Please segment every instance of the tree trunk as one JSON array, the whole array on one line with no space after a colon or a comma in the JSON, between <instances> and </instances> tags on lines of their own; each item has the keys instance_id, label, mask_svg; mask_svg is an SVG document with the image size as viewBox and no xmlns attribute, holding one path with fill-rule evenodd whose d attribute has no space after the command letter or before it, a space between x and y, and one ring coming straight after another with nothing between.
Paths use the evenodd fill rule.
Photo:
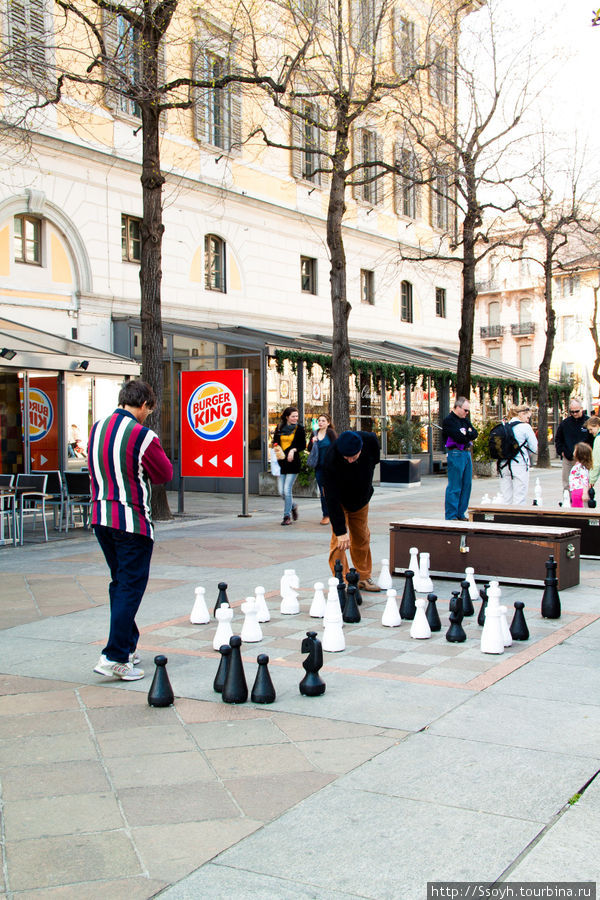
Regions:
<instances>
[{"instance_id":1,"label":"tree trunk","mask_svg":"<svg viewBox=\"0 0 600 900\"><path fill-rule=\"evenodd\" d=\"M162 187L165 180L160 168L159 125L160 113L155 102L148 100L141 103L143 139L141 181L142 185L143 215L141 227L141 252L140 275L141 305L142 377L153 387L157 398L157 407L146 423L161 437L161 412L163 396L163 338L161 308L162 257L162 240L164 229L162 218ZM153 35L144 39L143 46L150 49L143 57L144 84L156 87L149 95L157 98L158 44ZM156 485L152 495L152 515L155 520L172 519L164 485Z\"/></svg>"},{"instance_id":2,"label":"tree trunk","mask_svg":"<svg viewBox=\"0 0 600 900\"><path fill-rule=\"evenodd\" d=\"M347 300L347 277L345 252L343 238L342 223L345 210L345 196L346 178L344 170L348 152L348 128L344 125L344 130L336 132L336 145L330 189L327 219L327 240L330 256L330 281L332 312L332 360L331 364L332 416L333 423L338 433L349 428L350 421L349 398L350 352L348 330L348 320L351 308Z\"/></svg>"},{"instance_id":3,"label":"tree trunk","mask_svg":"<svg viewBox=\"0 0 600 900\"><path fill-rule=\"evenodd\" d=\"M552 304L552 268L553 256L552 247L553 237L546 236L546 254L544 262L544 292L546 307L546 340L544 354L539 369L539 388L538 399L539 403L538 422L538 453L537 466L541 468L550 468L550 459L548 441L549 374L554 345L555 333L555 315Z\"/></svg>"},{"instance_id":4,"label":"tree trunk","mask_svg":"<svg viewBox=\"0 0 600 900\"><path fill-rule=\"evenodd\" d=\"M476 180L474 166L470 158L464 157L467 210L463 225L463 257L462 262L463 292L461 314L461 325L459 331L459 351L457 363L457 377L456 386L457 396L463 396L469 399L471 387L471 362L473 351L473 338L475 307L477 296L475 277L476 266L475 255L475 234L481 220L479 207L476 194Z\"/></svg>"}]
</instances>

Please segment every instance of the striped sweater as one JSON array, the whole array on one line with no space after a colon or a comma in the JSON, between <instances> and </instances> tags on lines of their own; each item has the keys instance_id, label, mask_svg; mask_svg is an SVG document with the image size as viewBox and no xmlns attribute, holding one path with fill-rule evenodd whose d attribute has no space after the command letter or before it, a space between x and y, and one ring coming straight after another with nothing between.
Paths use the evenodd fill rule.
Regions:
<instances>
[{"instance_id":1,"label":"striped sweater","mask_svg":"<svg viewBox=\"0 0 600 900\"><path fill-rule=\"evenodd\" d=\"M91 486L92 514L91 523L140 534L153 539L153 529L151 517L151 483L165 483L172 478L172 466L160 444L158 436L151 430L138 422L129 411L118 407L109 417L97 421L92 427L89 438L88 455Z\"/></svg>"}]
</instances>

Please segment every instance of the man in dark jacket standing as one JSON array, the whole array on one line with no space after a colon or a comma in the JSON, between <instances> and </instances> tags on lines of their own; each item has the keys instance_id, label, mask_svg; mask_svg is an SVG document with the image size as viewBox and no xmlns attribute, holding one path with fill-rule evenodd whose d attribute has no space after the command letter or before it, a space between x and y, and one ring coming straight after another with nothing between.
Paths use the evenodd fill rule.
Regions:
<instances>
[{"instance_id":1,"label":"man in dark jacket standing","mask_svg":"<svg viewBox=\"0 0 600 900\"><path fill-rule=\"evenodd\" d=\"M323 486L332 529L329 558L330 567L333 574L336 558L342 561L344 576L348 570L346 550L350 551L352 562L360 576L359 589L374 592L381 590L372 579L372 562L368 521L369 502L373 493L373 478L374 470L380 459L380 448L376 436L369 432L343 431L326 455L323 468Z\"/></svg>"},{"instance_id":2,"label":"man in dark jacket standing","mask_svg":"<svg viewBox=\"0 0 600 900\"><path fill-rule=\"evenodd\" d=\"M442 434L447 455L447 465L448 483L445 496L445 520L466 520L466 512L469 503L472 481L472 470L471 447L478 433L471 423L469 418L470 402L464 397L458 397L455 401L453 410L442 422Z\"/></svg>"},{"instance_id":3,"label":"man in dark jacket standing","mask_svg":"<svg viewBox=\"0 0 600 900\"><path fill-rule=\"evenodd\" d=\"M556 431L554 442L557 455L562 458L562 476L563 490L569 490L569 473L574 464L573 455L574 447L579 441L593 445L593 437L588 431L585 424L588 418L583 409L581 400L576 397L572 397L569 404L569 416L561 421Z\"/></svg>"}]
</instances>

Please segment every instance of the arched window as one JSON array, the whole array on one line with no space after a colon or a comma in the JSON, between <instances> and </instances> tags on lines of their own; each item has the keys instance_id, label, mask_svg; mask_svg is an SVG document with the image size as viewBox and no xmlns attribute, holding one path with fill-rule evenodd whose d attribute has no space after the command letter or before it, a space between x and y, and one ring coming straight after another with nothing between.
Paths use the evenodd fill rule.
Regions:
<instances>
[{"instance_id":1,"label":"arched window","mask_svg":"<svg viewBox=\"0 0 600 900\"><path fill-rule=\"evenodd\" d=\"M205 236L205 288L208 290L226 292L225 263L225 242L219 237L215 235L209 234Z\"/></svg>"}]
</instances>

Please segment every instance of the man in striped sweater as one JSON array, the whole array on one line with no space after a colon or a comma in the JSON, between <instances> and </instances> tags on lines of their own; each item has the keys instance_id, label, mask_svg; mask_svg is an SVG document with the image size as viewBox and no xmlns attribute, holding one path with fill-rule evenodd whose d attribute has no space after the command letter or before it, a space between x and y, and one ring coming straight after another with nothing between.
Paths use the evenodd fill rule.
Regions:
<instances>
[{"instance_id":1,"label":"man in striped sweater","mask_svg":"<svg viewBox=\"0 0 600 900\"><path fill-rule=\"evenodd\" d=\"M158 436L143 424L156 405L156 398L151 386L141 380L124 383L119 395L119 407L109 416L96 422L90 432L88 454L91 485L92 514L91 523L110 570L112 580L109 587L110 609L110 628L108 641L94 670L98 674L130 681L141 679L144 675L135 652L139 635L135 618L147 584L153 547L153 528L151 518L151 483L164 483L172 479L172 466L161 445Z\"/></svg>"}]
</instances>

